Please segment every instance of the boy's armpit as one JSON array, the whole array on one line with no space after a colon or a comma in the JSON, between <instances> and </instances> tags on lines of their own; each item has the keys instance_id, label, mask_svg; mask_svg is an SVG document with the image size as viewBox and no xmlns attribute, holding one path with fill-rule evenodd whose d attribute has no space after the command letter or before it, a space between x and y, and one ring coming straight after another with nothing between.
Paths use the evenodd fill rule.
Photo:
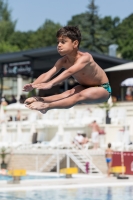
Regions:
<instances>
[{"instance_id":1,"label":"boy's armpit","mask_svg":"<svg viewBox=\"0 0 133 200\"><path fill-rule=\"evenodd\" d=\"M61 57L59 60L58 59L54 66L58 69L56 70L60 70L63 66L63 62L64 63L62 59Z\"/></svg>"},{"instance_id":2,"label":"boy's armpit","mask_svg":"<svg viewBox=\"0 0 133 200\"><path fill-rule=\"evenodd\" d=\"M63 67L63 65L62 58L58 60L57 60L54 66L47 72L45 73L48 74L50 76L49 79L54 75L58 73Z\"/></svg>"}]
</instances>

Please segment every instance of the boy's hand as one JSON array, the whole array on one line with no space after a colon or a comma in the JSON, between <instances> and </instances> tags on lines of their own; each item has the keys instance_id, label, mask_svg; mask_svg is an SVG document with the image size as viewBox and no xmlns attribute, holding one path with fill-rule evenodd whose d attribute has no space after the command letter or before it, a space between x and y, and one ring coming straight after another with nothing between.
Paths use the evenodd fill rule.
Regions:
<instances>
[{"instance_id":1,"label":"boy's hand","mask_svg":"<svg viewBox=\"0 0 133 200\"><path fill-rule=\"evenodd\" d=\"M32 90L33 90L32 83L28 84L27 84L23 87L23 91L28 92Z\"/></svg>"},{"instance_id":2,"label":"boy's hand","mask_svg":"<svg viewBox=\"0 0 133 200\"><path fill-rule=\"evenodd\" d=\"M43 90L51 89L53 85L49 82L48 83L34 84L32 86L33 88L40 89L45 89Z\"/></svg>"}]
</instances>

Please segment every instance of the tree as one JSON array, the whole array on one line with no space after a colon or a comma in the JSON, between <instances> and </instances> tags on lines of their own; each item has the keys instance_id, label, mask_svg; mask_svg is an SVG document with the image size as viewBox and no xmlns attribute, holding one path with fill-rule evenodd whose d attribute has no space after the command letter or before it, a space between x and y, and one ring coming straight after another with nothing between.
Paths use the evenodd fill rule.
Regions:
<instances>
[{"instance_id":1,"label":"tree","mask_svg":"<svg viewBox=\"0 0 133 200\"><path fill-rule=\"evenodd\" d=\"M87 14L88 21L90 25L89 30L90 28L90 39L92 47L92 51L94 47L95 50L96 44L96 34L97 30L99 27L98 23L99 19L98 14L98 8L95 4L95 0L91 0L89 5L87 6L88 10L88 16Z\"/></svg>"},{"instance_id":2,"label":"tree","mask_svg":"<svg viewBox=\"0 0 133 200\"><path fill-rule=\"evenodd\" d=\"M17 31L13 33L9 39L9 41L12 46L18 46L16 47L20 50L26 50L34 47L34 45L37 45L35 44L34 43L32 47L32 35L34 35L34 32L32 31L25 32Z\"/></svg>"},{"instance_id":3,"label":"tree","mask_svg":"<svg viewBox=\"0 0 133 200\"><path fill-rule=\"evenodd\" d=\"M105 17L100 19L100 29L103 30L107 38L110 39L111 44L112 43L116 43L116 32L117 26L118 26L120 22L120 18L119 17L115 17L114 20L111 16L107 16Z\"/></svg>"},{"instance_id":4,"label":"tree","mask_svg":"<svg viewBox=\"0 0 133 200\"><path fill-rule=\"evenodd\" d=\"M9 45L10 46L11 46L8 42L9 39L12 34L14 33L15 29L16 21L13 22L11 18L11 12L8 8L8 4L6 2L5 4L3 0L0 0L0 39L1 43L0 46L1 52L5 52L3 51L10 49Z\"/></svg>"},{"instance_id":5,"label":"tree","mask_svg":"<svg viewBox=\"0 0 133 200\"><path fill-rule=\"evenodd\" d=\"M30 46L31 48L35 48L49 46L55 46L57 43L56 34L57 30L62 26L60 24L52 22L51 20L46 20L42 26L36 31L32 34L30 40L31 40L30 42Z\"/></svg>"},{"instance_id":6,"label":"tree","mask_svg":"<svg viewBox=\"0 0 133 200\"><path fill-rule=\"evenodd\" d=\"M2 41L0 43L0 51L1 53L10 52L16 52L20 50L18 47L19 46L12 45L8 42Z\"/></svg>"},{"instance_id":7,"label":"tree","mask_svg":"<svg viewBox=\"0 0 133 200\"><path fill-rule=\"evenodd\" d=\"M88 48L89 50L101 53L106 53L108 49L108 47L111 43L111 39L106 35L106 30L102 29L100 16L99 18L98 13L98 8L95 4L95 2L94 0L90 0L90 4L87 6L88 10L86 13L83 13L79 15L74 16L71 18L73 19L68 22L68 25L78 25L80 30L81 30L82 36L82 38L81 47Z\"/></svg>"},{"instance_id":8,"label":"tree","mask_svg":"<svg viewBox=\"0 0 133 200\"><path fill-rule=\"evenodd\" d=\"M123 58L127 59L131 59L132 61L133 57L133 14L131 14L131 15L123 20L118 26L116 31L116 35L117 39L116 40L118 45L119 45L118 49Z\"/></svg>"},{"instance_id":9,"label":"tree","mask_svg":"<svg viewBox=\"0 0 133 200\"><path fill-rule=\"evenodd\" d=\"M3 146L0 150L0 156L2 161L1 164L1 169L6 169L7 167L7 161L5 161L7 155L11 155L11 150L7 148L7 149L4 147Z\"/></svg>"}]
</instances>

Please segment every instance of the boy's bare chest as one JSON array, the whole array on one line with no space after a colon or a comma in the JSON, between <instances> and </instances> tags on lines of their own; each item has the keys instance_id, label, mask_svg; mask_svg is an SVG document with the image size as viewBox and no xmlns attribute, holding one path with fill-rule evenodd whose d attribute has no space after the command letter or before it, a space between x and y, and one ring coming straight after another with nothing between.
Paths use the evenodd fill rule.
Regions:
<instances>
[{"instance_id":1,"label":"boy's bare chest","mask_svg":"<svg viewBox=\"0 0 133 200\"><path fill-rule=\"evenodd\" d=\"M77 79L77 80L82 79L82 80L86 79L86 76L88 81L88 77L92 77L95 73L91 66L87 65L85 66L80 70L77 70L77 72L73 74L73 77ZM68 63L64 64L64 67L67 71L67 69L71 69L72 65L73 64L66 64Z\"/></svg>"}]
</instances>

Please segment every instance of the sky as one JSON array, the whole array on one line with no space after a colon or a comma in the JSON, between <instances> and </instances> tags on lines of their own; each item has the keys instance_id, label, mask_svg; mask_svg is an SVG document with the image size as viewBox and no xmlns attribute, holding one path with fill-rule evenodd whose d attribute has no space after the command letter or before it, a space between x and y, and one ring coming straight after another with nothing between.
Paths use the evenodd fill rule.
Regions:
<instances>
[{"instance_id":1,"label":"sky","mask_svg":"<svg viewBox=\"0 0 133 200\"><path fill-rule=\"evenodd\" d=\"M13 20L17 20L16 30L24 31L28 31L30 30L34 31L38 29L44 23L46 19L49 19L56 23L60 23L62 26L66 25L69 20L71 20L72 16L83 13L87 11L87 5L89 4L89 0L7 0L9 7L12 11L11 15ZM99 9L99 13L100 17L110 16L114 18L114 17L118 16L121 20L127 17L131 14L133 13L133 0L95 0L95 4L97 5Z\"/></svg>"}]
</instances>

